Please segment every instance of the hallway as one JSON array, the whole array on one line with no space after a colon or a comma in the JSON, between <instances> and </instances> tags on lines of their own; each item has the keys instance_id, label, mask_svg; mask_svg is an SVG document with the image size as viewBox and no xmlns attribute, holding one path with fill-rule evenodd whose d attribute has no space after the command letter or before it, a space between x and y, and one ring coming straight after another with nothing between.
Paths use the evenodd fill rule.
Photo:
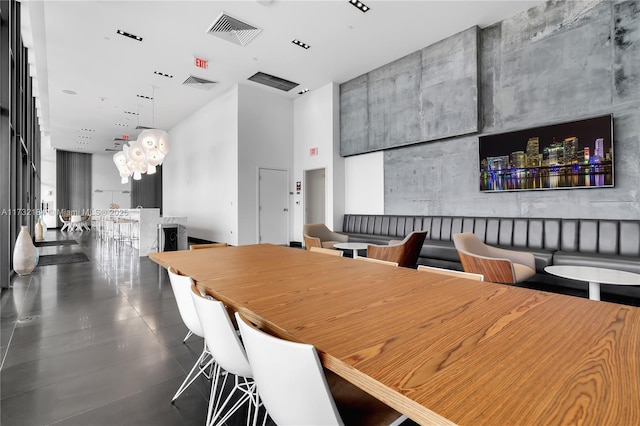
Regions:
<instances>
[{"instance_id":1,"label":"hallway","mask_svg":"<svg viewBox=\"0 0 640 426\"><path fill-rule=\"evenodd\" d=\"M91 232L62 233L56 230L48 230L46 240L76 239L80 244L40 247L40 255L84 252L91 261L86 262L37 267L31 275L14 278L12 290L3 289L1 300L1 347L2 351L1 392L1 424L5 426L58 424L65 425L183 425L204 423L207 405L208 383L202 380L190 388L172 406L170 399L201 351L203 339L191 337L186 345L181 343L187 329L182 323L166 273L145 257L139 258L136 251L126 246L120 247L97 241Z\"/></svg>"}]
</instances>

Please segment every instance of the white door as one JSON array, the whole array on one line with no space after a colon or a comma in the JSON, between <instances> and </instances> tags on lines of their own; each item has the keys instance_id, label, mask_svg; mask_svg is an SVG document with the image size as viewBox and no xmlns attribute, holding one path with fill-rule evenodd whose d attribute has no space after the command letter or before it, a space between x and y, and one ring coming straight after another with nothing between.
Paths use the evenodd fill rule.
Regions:
<instances>
[{"instance_id":1,"label":"white door","mask_svg":"<svg viewBox=\"0 0 640 426\"><path fill-rule=\"evenodd\" d=\"M314 223L325 223L325 168L320 169L310 170L305 171L305 211L305 224Z\"/></svg>"},{"instance_id":2,"label":"white door","mask_svg":"<svg viewBox=\"0 0 640 426\"><path fill-rule=\"evenodd\" d=\"M289 245L288 220L288 173L286 170L264 169L260 168L259 173L259 243L269 243L281 245Z\"/></svg>"}]
</instances>

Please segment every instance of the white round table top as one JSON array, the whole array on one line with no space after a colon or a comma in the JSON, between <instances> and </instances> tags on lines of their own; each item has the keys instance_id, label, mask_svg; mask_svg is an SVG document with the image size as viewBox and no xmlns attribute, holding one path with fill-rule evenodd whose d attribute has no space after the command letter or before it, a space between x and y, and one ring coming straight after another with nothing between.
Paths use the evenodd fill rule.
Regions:
<instances>
[{"instance_id":1,"label":"white round table top","mask_svg":"<svg viewBox=\"0 0 640 426\"><path fill-rule=\"evenodd\" d=\"M360 250L367 249L367 248L369 244L367 243L353 242L346 242L344 243L335 243L333 247L338 249L349 250Z\"/></svg>"},{"instance_id":2,"label":"white round table top","mask_svg":"<svg viewBox=\"0 0 640 426\"><path fill-rule=\"evenodd\" d=\"M595 282L603 284L626 285L640 285L640 274L624 271L597 267L562 265L554 265L545 267L545 271L551 274L570 279L591 282Z\"/></svg>"}]
</instances>

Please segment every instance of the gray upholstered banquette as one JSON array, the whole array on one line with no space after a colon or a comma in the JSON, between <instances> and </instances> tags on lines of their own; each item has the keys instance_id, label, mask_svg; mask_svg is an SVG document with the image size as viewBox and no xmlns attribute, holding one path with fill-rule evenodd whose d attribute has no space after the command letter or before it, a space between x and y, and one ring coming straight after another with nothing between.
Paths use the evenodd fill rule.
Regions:
<instances>
[{"instance_id":1,"label":"gray upholstered banquette","mask_svg":"<svg viewBox=\"0 0 640 426\"><path fill-rule=\"evenodd\" d=\"M577 265L605 267L640 273L640 220L576 219L514 218L461 217L448 216L344 215L343 233L349 234L349 241L381 243L400 238L415 230L428 230L418 263L461 270L461 265L451 237L454 233L473 232L486 244L534 253L536 261L537 276L532 280L566 286L570 281L547 275L543 268L549 265ZM612 285L602 291L640 297L640 287L631 287L614 289Z\"/></svg>"}]
</instances>

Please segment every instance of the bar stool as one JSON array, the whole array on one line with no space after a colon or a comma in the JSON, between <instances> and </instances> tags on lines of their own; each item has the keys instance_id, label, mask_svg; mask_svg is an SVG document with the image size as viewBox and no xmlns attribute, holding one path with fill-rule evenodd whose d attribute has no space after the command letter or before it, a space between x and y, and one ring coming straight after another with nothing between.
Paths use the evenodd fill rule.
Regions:
<instances>
[{"instance_id":1,"label":"bar stool","mask_svg":"<svg viewBox=\"0 0 640 426\"><path fill-rule=\"evenodd\" d=\"M120 242L125 243L131 245L132 239L132 229L133 221L129 219L122 219L118 221L119 233L120 239L119 237Z\"/></svg>"},{"instance_id":2,"label":"bar stool","mask_svg":"<svg viewBox=\"0 0 640 426\"><path fill-rule=\"evenodd\" d=\"M101 215L92 215L91 218L91 228L94 232L95 238L100 240L101 236L101 229L102 225L101 220Z\"/></svg>"},{"instance_id":3,"label":"bar stool","mask_svg":"<svg viewBox=\"0 0 640 426\"><path fill-rule=\"evenodd\" d=\"M99 237L102 242L107 242L109 238L109 234L111 230L112 226L112 223L108 215L101 215L100 220L100 230Z\"/></svg>"}]
</instances>

